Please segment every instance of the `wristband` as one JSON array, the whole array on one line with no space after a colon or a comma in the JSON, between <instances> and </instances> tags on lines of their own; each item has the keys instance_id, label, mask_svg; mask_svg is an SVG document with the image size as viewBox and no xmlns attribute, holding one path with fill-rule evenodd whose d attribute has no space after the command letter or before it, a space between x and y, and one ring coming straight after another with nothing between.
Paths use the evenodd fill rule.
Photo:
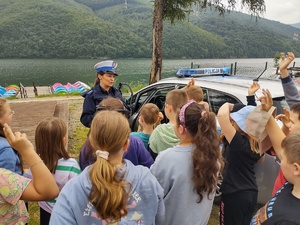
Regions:
<instances>
[{"instance_id":1,"label":"wristband","mask_svg":"<svg viewBox=\"0 0 300 225\"><path fill-rule=\"evenodd\" d=\"M30 171L31 169L32 168L37 165L44 162L42 161L44 160L39 160L41 161L38 161L29 167Z\"/></svg>"}]
</instances>

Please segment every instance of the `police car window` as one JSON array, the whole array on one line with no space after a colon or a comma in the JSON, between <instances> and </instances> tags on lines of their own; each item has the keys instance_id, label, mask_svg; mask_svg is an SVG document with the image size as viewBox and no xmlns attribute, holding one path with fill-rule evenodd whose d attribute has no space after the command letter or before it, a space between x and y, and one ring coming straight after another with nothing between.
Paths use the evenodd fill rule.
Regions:
<instances>
[{"instance_id":1,"label":"police car window","mask_svg":"<svg viewBox=\"0 0 300 225\"><path fill-rule=\"evenodd\" d=\"M148 97L152 95L153 91L152 89L147 91L146 91L138 95L133 95L132 98L133 99L129 99L126 101L129 102L131 100L132 104L133 104L132 109L133 113L140 109L141 105L142 106Z\"/></svg>"},{"instance_id":2,"label":"police car window","mask_svg":"<svg viewBox=\"0 0 300 225\"><path fill-rule=\"evenodd\" d=\"M208 94L206 89L202 88L203 94L203 101L208 102Z\"/></svg>"},{"instance_id":3,"label":"police car window","mask_svg":"<svg viewBox=\"0 0 300 225\"><path fill-rule=\"evenodd\" d=\"M233 96L226 93L220 92L213 90L208 90L208 100L210 104L211 110L212 111L216 114L217 114L219 109L224 103L229 102L235 104L235 103L239 103L239 100Z\"/></svg>"},{"instance_id":4,"label":"police car window","mask_svg":"<svg viewBox=\"0 0 300 225\"><path fill-rule=\"evenodd\" d=\"M289 109L289 107L284 97L280 97L282 98L273 98L273 106L275 106L277 108L276 115L280 114L284 114L284 112L283 108L285 108Z\"/></svg>"},{"instance_id":5,"label":"police car window","mask_svg":"<svg viewBox=\"0 0 300 225\"><path fill-rule=\"evenodd\" d=\"M164 111L164 107L166 96L168 92L174 89L175 88L167 88L169 89L165 89L157 91L153 97L154 98L151 98L150 102L156 104L160 110L160 111Z\"/></svg>"}]
</instances>

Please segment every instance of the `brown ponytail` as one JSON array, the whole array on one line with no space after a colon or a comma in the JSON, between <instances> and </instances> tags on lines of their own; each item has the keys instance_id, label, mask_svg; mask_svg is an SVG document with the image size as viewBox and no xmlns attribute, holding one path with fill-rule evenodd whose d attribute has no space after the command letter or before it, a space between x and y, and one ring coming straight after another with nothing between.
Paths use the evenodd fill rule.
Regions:
<instances>
[{"instance_id":1,"label":"brown ponytail","mask_svg":"<svg viewBox=\"0 0 300 225\"><path fill-rule=\"evenodd\" d=\"M92 188L89 197L90 202L93 204L100 218L111 222L118 221L128 213L127 207L127 203L129 196L130 184L124 181L124 173L122 173L117 165L111 164L109 160L99 157L97 157L96 161L91 168L90 173L90 179L92 184ZM110 157L116 154L120 154L129 137L130 131L129 125L127 119L121 114L115 111L100 111L94 117L91 125L90 134L90 140L91 144L95 150L107 151Z\"/></svg>"},{"instance_id":2,"label":"brown ponytail","mask_svg":"<svg viewBox=\"0 0 300 225\"><path fill-rule=\"evenodd\" d=\"M208 195L215 192L218 180L218 176L221 172L223 168L224 164L220 148L220 142L217 131L216 124L216 117L213 112L205 111L204 106L196 103L193 103L187 107L185 111L185 126L191 137L196 147L195 148L192 155L193 167L192 178L194 185L194 189L199 196L198 203L202 201L204 191ZM180 124L179 119L178 120L178 124Z\"/></svg>"}]
</instances>

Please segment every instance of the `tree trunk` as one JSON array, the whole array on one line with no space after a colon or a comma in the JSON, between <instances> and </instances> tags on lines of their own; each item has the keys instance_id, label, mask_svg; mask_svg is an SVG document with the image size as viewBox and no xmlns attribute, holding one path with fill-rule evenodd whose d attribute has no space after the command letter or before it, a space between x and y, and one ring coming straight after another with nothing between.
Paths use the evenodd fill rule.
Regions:
<instances>
[{"instance_id":1,"label":"tree trunk","mask_svg":"<svg viewBox=\"0 0 300 225\"><path fill-rule=\"evenodd\" d=\"M152 31L153 36L152 38L153 42L152 61L152 66L150 74L149 84L155 83L161 79L162 65L162 43L163 23L163 1L165 0L155 0L153 15L153 33Z\"/></svg>"}]
</instances>

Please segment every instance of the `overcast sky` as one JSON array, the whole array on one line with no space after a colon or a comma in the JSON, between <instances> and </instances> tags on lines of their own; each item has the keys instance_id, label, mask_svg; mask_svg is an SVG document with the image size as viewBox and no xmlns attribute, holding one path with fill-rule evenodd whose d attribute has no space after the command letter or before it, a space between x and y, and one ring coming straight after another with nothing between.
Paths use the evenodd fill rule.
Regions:
<instances>
[{"instance_id":1,"label":"overcast sky","mask_svg":"<svg viewBox=\"0 0 300 225\"><path fill-rule=\"evenodd\" d=\"M263 17L264 18L281 22L282 23L289 24L300 23L300 1L298 0L264 0L266 5L266 12Z\"/></svg>"}]
</instances>

